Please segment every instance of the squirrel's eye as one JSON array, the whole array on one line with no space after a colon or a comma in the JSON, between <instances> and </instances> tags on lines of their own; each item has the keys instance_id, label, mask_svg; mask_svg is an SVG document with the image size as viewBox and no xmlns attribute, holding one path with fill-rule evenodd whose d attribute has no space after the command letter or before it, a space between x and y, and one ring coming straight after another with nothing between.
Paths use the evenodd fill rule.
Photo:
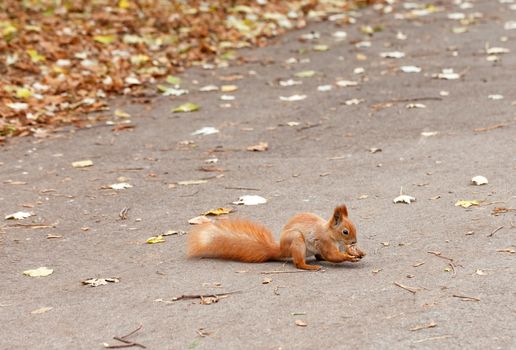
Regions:
<instances>
[{"instance_id":1,"label":"squirrel's eye","mask_svg":"<svg viewBox=\"0 0 516 350\"><path fill-rule=\"evenodd\" d=\"M347 229L345 229L341 232L345 235L348 235L349 234L349 230Z\"/></svg>"}]
</instances>

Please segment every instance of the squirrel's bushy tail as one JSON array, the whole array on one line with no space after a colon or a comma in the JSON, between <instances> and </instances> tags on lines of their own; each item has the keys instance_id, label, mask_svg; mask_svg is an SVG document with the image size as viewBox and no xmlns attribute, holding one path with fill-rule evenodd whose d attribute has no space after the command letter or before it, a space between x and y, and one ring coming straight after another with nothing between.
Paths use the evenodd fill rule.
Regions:
<instances>
[{"instance_id":1,"label":"squirrel's bushy tail","mask_svg":"<svg viewBox=\"0 0 516 350\"><path fill-rule=\"evenodd\" d=\"M213 223L207 223L196 226L190 231L188 238L188 257L204 257L217 258L247 262L262 262L281 258L279 245L275 241L272 234L268 229L261 225L250 221L238 219L219 220Z\"/></svg>"}]
</instances>

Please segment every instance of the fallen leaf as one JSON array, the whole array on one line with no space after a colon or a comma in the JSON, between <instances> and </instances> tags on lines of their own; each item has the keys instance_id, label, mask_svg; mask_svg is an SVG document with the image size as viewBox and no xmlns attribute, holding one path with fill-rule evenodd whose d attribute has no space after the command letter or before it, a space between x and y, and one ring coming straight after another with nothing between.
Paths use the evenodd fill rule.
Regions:
<instances>
[{"instance_id":1,"label":"fallen leaf","mask_svg":"<svg viewBox=\"0 0 516 350\"><path fill-rule=\"evenodd\" d=\"M357 86L358 84L358 82L354 81L344 80L340 80L336 82L336 85L340 87L350 87Z\"/></svg>"},{"instance_id":2,"label":"fallen leaf","mask_svg":"<svg viewBox=\"0 0 516 350\"><path fill-rule=\"evenodd\" d=\"M353 99L347 100L343 103L345 103L345 105L349 106L353 105L357 105L364 102L364 100L363 99L359 99L355 98Z\"/></svg>"},{"instance_id":3,"label":"fallen leaf","mask_svg":"<svg viewBox=\"0 0 516 350\"><path fill-rule=\"evenodd\" d=\"M215 134L220 132L219 130L213 127L204 127L202 128L197 130L191 133L191 135L208 135Z\"/></svg>"},{"instance_id":4,"label":"fallen leaf","mask_svg":"<svg viewBox=\"0 0 516 350\"><path fill-rule=\"evenodd\" d=\"M401 195L393 199L393 202L396 203L404 203L409 204L414 201L416 201L416 198L408 195Z\"/></svg>"},{"instance_id":5,"label":"fallen leaf","mask_svg":"<svg viewBox=\"0 0 516 350\"><path fill-rule=\"evenodd\" d=\"M485 50L488 55L494 55L510 53L510 50L506 48L500 47L492 47Z\"/></svg>"},{"instance_id":6,"label":"fallen leaf","mask_svg":"<svg viewBox=\"0 0 516 350\"><path fill-rule=\"evenodd\" d=\"M344 31L337 31L333 33L332 34L332 35L335 39L340 40L342 40L346 38L347 37L347 33Z\"/></svg>"},{"instance_id":7,"label":"fallen leaf","mask_svg":"<svg viewBox=\"0 0 516 350\"><path fill-rule=\"evenodd\" d=\"M82 161L78 161L72 162L72 166L75 168L81 168L93 166L93 161L91 160L80 160Z\"/></svg>"},{"instance_id":8,"label":"fallen leaf","mask_svg":"<svg viewBox=\"0 0 516 350\"><path fill-rule=\"evenodd\" d=\"M281 96L278 98L282 101L292 102L299 101L306 99L308 97L305 95L296 95L298 94L285 97L287 96Z\"/></svg>"},{"instance_id":9,"label":"fallen leaf","mask_svg":"<svg viewBox=\"0 0 516 350\"><path fill-rule=\"evenodd\" d=\"M190 112L197 111L200 109L200 106L196 104L188 102L189 103L185 103L173 109L172 110L173 113Z\"/></svg>"},{"instance_id":10,"label":"fallen leaf","mask_svg":"<svg viewBox=\"0 0 516 350\"><path fill-rule=\"evenodd\" d=\"M421 136L426 137L434 136L438 134L438 132L437 131L434 131L430 132L421 132Z\"/></svg>"},{"instance_id":11,"label":"fallen leaf","mask_svg":"<svg viewBox=\"0 0 516 350\"><path fill-rule=\"evenodd\" d=\"M180 85L181 83L181 78L175 76L169 75L166 78L166 82L172 85Z\"/></svg>"},{"instance_id":12,"label":"fallen leaf","mask_svg":"<svg viewBox=\"0 0 516 350\"><path fill-rule=\"evenodd\" d=\"M320 92L326 92L332 90L332 85L320 85L322 86L318 86L317 89Z\"/></svg>"},{"instance_id":13,"label":"fallen leaf","mask_svg":"<svg viewBox=\"0 0 516 350\"><path fill-rule=\"evenodd\" d=\"M300 327L306 327L307 325L308 324L304 321L302 320L297 319L299 320L295 320L295 325L296 325Z\"/></svg>"},{"instance_id":14,"label":"fallen leaf","mask_svg":"<svg viewBox=\"0 0 516 350\"><path fill-rule=\"evenodd\" d=\"M31 310L31 314L40 314L45 313L53 309L53 307L41 307L43 308L36 309L32 311Z\"/></svg>"},{"instance_id":15,"label":"fallen leaf","mask_svg":"<svg viewBox=\"0 0 516 350\"><path fill-rule=\"evenodd\" d=\"M84 280L81 283L85 285L88 285L92 287L96 287L104 285L106 285L109 283L118 283L119 281L119 279L114 277L110 278L92 278Z\"/></svg>"},{"instance_id":16,"label":"fallen leaf","mask_svg":"<svg viewBox=\"0 0 516 350\"><path fill-rule=\"evenodd\" d=\"M268 143L266 142L261 142L258 144L247 147L248 152L249 151L258 152L262 152L268 150Z\"/></svg>"},{"instance_id":17,"label":"fallen leaf","mask_svg":"<svg viewBox=\"0 0 516 350\"><path fill-rule=\"evenodd\" d=\"M158 90L161 91L163 96L180 96L185 95L189 93L189 91L185 89L180 89L173 87L161 85L157 85ZM188 112L193 111L195 110L172 110L175 112ZM178 109L188 104L185 104L175 109ZM199 108L195 109L196 110Z\"/></svg>"},{"instance_id":18,"label":"fallen leaf","mask_svg":"<svg viewBox=\"0 0 516 350\"><path fill-rule=\"evenodd\" d=\"M219 89L219 87L215 85L207 85L202 87L198 90L201 92L205 92L218 91Z\"/></svg>"},{"instance_id":19,"label":"fallen leaf","mask_svg":"<svg viewBox=\"0 0 516 350\"><path fill-rule=\"evenodd\" d=\"M260 196L256 195L245 195L240 197L239 197L238 201L233 202L233 204L242 205L254 205L263 204L267 202L268 201L264 198Z\"/></svg>"},{"instance_id":20,"label":"fallen leaf","mask_svg":"<svg viewBox=\"0 0 516 350\"><path fill-rule=\"evenodd\" d=\"M188 223L194 225L206 223L211 222L211 220L205 216L198 216L189 220Z\"/></svg>"},{"instance_id":21,"label":"fallen leaf","mask_svg":"<svg viewBox=\"0 0 516 350\"><path fill-rule=\"evenodd\" d=\"M236 97L232 95L221 95L220 98L221 100L226 101L232 101L236 99Z\"/></svg>"},{"instance_id":22,"label":"fallen leaf","mask_svg":"<svg viewBox=\"0 0 516 350\"><path fill-rule=\"evenodd\" d=\"M516 21L509 21L504 24L504 29L507 30L515 30L516 28Z\"/></svg>"},{"instance_id":23,"label":"fallen leaf","mask_svg":"<svg viewBox=\"0 0 516 350\"><path fill-rule=\"evenodd\" d=\"M178 181L177 184L180 185L187 186L192 185L196 185L203 184L209 182L206 180L186 180L182 181Z\"/></svg>"},{"instance_id":24,"label":"fallen leaf","mask_svg":"<svg viewBox=\"0 0 516 350\"><path fill-rule=\"evenodd\" d=\"M301 78L307 78L312 77L317 73L313 70L304 70L306 71L301 71L294 74L296 77Z\"/></svg>"},{"instance_id":25,"label":"fallen leaf","mask_svg":"<svg viewBox=\"0 0 516 350\"><path fill-rule=\"evenodd\" d=\"M426 108L426 105L419 103L409 103L411 104L407 104L406 107L408 109L422 109Z\"/></svg>"},{"instance_id":26,"label":"fallen leaf","mask_svg":"<svg viewBox=\"0 0 516 350\"><path fill-rule=\"evenodd\" d=\"M402 72L407 73L418 73L422 71L421 67L415 66L401 66L400 69Z\"/></svg>"},{"instance_id":27,"label":"fallen leaf","mask_svg":"<svg viewBox=\"0 0 516 350\"><path fill-rule=\"evenodd\" d=\"M234 211L233 210L232 208L226 208L220 207L222 208L212 209L207 211L202 214L202 215L207 216L211 215L213 216L217 216L225 214L228 214Z\"/></svg>"},{"instance_id":28,"label":"fallen leaf","mask_svg":"<svg viewBox=\"0 0 516 350\"><path fill-rule=\"evenodd\" d=\"M132 188L133 187L132 185L128 183L123 182L121 183L117 183L109 185L108 187L114 190L123 190L128 188Z\"/></svg>"},{"instance_id":29,"label":"fallen leaf","mask_svg":"<svg viewBox=\"0 0 516 350\"><path fill-rule=\"evenodd\" d=\"M162 234L162 236L166 236L177 235L181 236L187 234L187 232L180 230L168 230Z\"/></svg>"},{"instance_id":30,"label":"fallen leaf","mask_svg":"<svg viewBox=\"0 0 516 350\"><path fill-rule=\"evenodd\" d=\"M479 176L472 177L471 181L472 183L478 186L483 185L488 183L487 177L486 179L484 176Z\"/></svg>"},{"instance_id":31,"label":"fallen leaf","mask_svg":"<svg viewBox=\"0 0 516 350\"><path fill-rule=\"evenodd\" d=\"M5 220L21 220L32 216L35 214L28 212L18 211L18 212L5 216Z\"/></svg>"},{"instance_id":32,"label":"fallen leaf","mask_svg":"<svg viewBox=\"0 0 516 350\"><path fill-rule=\"evenodd\" d=\"M480 205L480 202L477 200L460 200L455 203L455 206L460 206L464 208L468 208L472 206L476 206Z\"/></svg>"},{"instance_id":33,"label":"fallen leaf","mask_svg":"<svg viewBox=\"0 0 516 350\"><path fill-rule=\"evenodd\" d=\"M461 76L460 74L456 73L455 73L453 69L443 69L441 73L436 74L433 76L439 79L450 80L455 80L460 78Z\"/></svg>"},{"instance_id":34,"label":"fallen leaf","mask_svg":"<svg viewBox=\"0 0 516 350\"><path fill-rule=\"evenodd\" d=\"M117 109L116 109L114 113L115 116L121 118L131 118L131 115L121 110Z\"/></svg>"},{"instance_id":35,"label":"fallen leaf","mask_svg":"<svg viewBox=\"0 0 516 350\"><path fill-rule=\"evenodd\" d=\"M298 85L302 85L302 81L298 81L291 79L287 80L280 80L279 83L280 86L285 87Z\"/></svg>"},{"instance_id":36,"label":"fallen leaf","mask_svg":"<svg viewBox=\"0 0 516 350\"><path fill-rule=\"evenodd\" d=\"M46 267L38 267L40 268L29 270L27 270L23 272L24 275L32 277L44 277L48 276L53 273L54 270Z\"/></svg>"},{"instance_id":37,"label":"fallen leaf","mask_svg":"<svg viewBox=\"0 0 516 350\"><path fill-rule=\"evenodd\" d=\"M383 58L388 58L397 59L405 57L405 53L403 52L397 51L393 51L391 52L384 52L380 53L380 56Z\"/></svg>"},{"instance_id":38,"label":"fallen leaf","mask_svg":"<svg viewBox=\"0 0 516 350\"><path fill-rule=\"evenodd\" d=\"M238 90L238 86L234 85L222 85L220 88L221 91L224 92L233 92L237 90Z\"/></svg>"},{"instance_id":39,"label":"fallen leaf","mask_svg":"<svg viewBox=\"0 0 516 350\"><path fill-rule=\"evenodd\" d=\"M148 244L164 243L165 241L165 240L162 235L157 235L159 236L154 236L147 239L146 242Z\"/></svg>"},{"instance_id":40,"label":"fallen leaf","mask_svg":"<svg viewBox=\"0 0 516 350\"><path fill-rule=\"evenodd\" d=\"M313 50L316 51L322 52L327 51L329 50L329 46L328 45L318 44L320 45L315 45L313 46Z\"/></svg>"}]
</instances>

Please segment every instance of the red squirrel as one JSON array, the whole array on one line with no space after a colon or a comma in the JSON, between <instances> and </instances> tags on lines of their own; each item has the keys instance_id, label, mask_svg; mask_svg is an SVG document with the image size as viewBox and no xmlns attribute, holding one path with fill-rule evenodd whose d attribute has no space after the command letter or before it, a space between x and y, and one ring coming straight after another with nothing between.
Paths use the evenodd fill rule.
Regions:
<instances>
[{"instance_id":1,"label":"red squirrel","mask_svg":"<svg viewBox=\"0 0 516 350\"><path fill-rule=\"evenodd\" d=\"M319 270L322 266L306 264L305 258L313 256L317 259L337 263L346 261L356 262L366 255L356 245L356 229L353 223L349 220L347 208L344 204L334 208L333 216L327 221L313 213L304 213L298 214L291 218L282 231L279 244L275 241L272 232L260 224L240 219L229 219L206 223L194 227L190 232L188 238L188 257L206 257L257 263L273 260L283 260L290 257L297 268L307 270Z\"/></svg>"}]
</instances>

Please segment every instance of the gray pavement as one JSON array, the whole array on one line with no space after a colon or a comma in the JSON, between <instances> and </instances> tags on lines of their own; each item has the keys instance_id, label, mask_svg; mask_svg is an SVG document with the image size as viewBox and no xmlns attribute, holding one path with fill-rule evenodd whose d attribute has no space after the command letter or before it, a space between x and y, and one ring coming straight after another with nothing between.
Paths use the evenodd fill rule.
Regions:
<instances>
[{"instance_id":1,"label":"gray pavement","mask_svg":"<svg viewBox=\"0 0 516 350\"><path fill-rule=\"evenodd\" d=\"M493 215L494 208L516 208L515 144L516 100L516 30L507 30L516 19L513 3L485 0L466 2L439 2L444 10L425 16L399 5L388 15L374 9L363 10L356 24L341 28L330 22L318 23L281 37L273 47L238 52L250 62L213 70L191 68L182 77L189 96L153 98L147 105L121 97L111 105L132 115L133 130L114 132L104 125L74 132L64 131L45 139L18 139L0 149L0 213L4 216L21 210L36 214L21 221L2 221L0 228L0 349L102 349L103 343L121 344L112 339L144 326L129 339L152 349L510 349L515 347L515 209ZM165 236L165 243L148 245L146 239L169 230L189 230L188 220L211 208L234 207L233 216L246 217L268 225L277 235L290 216L306 210L328 217L335 205L345 202L358 229L359 245L369 254L359 264L324 264L325 271L263 275L263 271L297 271L290 263L249 264L212 260L187 260L185 256L186 235ZM240 291L207 306L194 299L163 303L183 294L222 293ZM263 195L269 202L256 206L235 206L230 203L247 194ZM89 278L119 277L120 282L92 288L80 282ZM201 111L174 115L169 110L184 102L199 103ZM197 92L200 87L210 84L239 86L236 92ZM23 271L42 266L54 269L53 275L37 278L23 276ZM393 203L401 189L418 200L410 205ZM449 81L432 77L450 67L461 77ZM191 136L193 132L208 125L221 131L210 136ZM270 146L266 152L250 152L245 149L264 140ZM459 200L480 200L480 205L466 209L454 205ZM299 36L314 31L321 33L317 41L299 42ZM490 180L485 186L471 186L470 179L479 174ZM384 28L370 37L360 30L364 24ZM486 48L505 48L511 51L489 59ZM103 187L124 181L134 187L117 191ZM279 96L306 95L306 99L293 102L280 101ZM71 162L92 159L92 167L73 168ZM381 52L405 52L404 58L381 58ZM281 87L279 80L302 80L302 85ZM295 72L315 70L313 78L295 78ZM403 73L401 66L420 66L420 73ZM332 34L340 29L347 32L346 40L336 41ZM338 87L336 81L357 81L358 86ZM312 51L314 44L328 44L328 52ZM178 181L208 180L199 185L179 185ZM242 74L243 79L224 82L221 78ZM206 166L221 168L224 172L199 171ZM235 95L235 101L221 101L220 95ZM120 220L119 212L128 207L127 220ZM317 91L320 85L332 85L330 92ZM43 313L31 313L44 307L53 308ZM296 326L295 320L305 321L306 327ZM370 47L355 46L369 40ZM285 63L293 56L298 63ZM217 157L217 164L205 163ZM41 224L55 227L23 226Z\"/></svg>"}]
</instances>

